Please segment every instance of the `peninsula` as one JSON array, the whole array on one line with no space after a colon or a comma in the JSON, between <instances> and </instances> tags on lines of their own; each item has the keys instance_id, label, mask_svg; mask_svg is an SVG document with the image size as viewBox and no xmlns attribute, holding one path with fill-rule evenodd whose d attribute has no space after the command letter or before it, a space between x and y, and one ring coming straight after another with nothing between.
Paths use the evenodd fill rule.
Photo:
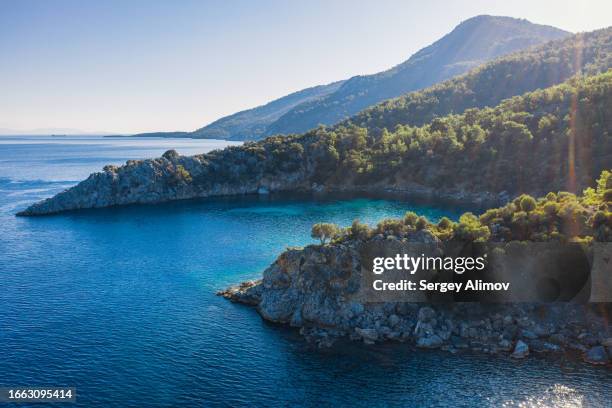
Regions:
<instances>
[{"instance_id":1,"label":"peninsula","mask_svg":"<svg viewBox=\"0 0 612 408\"><path fill-rule=\"evenodd\" d=\"M384 341L405 342L423 348L440 348L453 352L465 349L488 353L506 353L514 358L524 358L531 352L548 353L577 352L583 354L585 361L595 364L607 364L612 357L612 338L607 319L611 311L610 303L586 303L606 300L593 291L583 301L550 303L536 302L445 302L436 287L425 287L428 291L411 294L402 301L392 301L381 296L378 302L363 296L365 274L372 273L364 266L367 249L374 246L377 253L393 253L402 244L425 244L433 248L441 248L444 243L492 242L507 252L519 241L564 243L579 242L590 248L596 243L609 243L612 238L612 173L606 170L600 178L596 189L589 189L581 196L565 193L550 193L539 199L524 195L502 207L489 210L479 217L466 212L456 224L445 217L436 224L409 212L404 218L383 220L374 229L355 221L352 226L344 230L330 226L313 228L313 235L318 236L324 230L332 232L330 243L286 250L264 273L261 280L246 282L218 293L232 301L254 306L264 319L297 327L307 340L320 347L328 347L338 340L346 338L371 344ZM597 273L610 274L609 265L591 260L591 283ZM442 271L434 271L427 276L433 281L440 280ZM531 274L528 283L535 287L536 274Z\"/></svg>"}]
</instances>

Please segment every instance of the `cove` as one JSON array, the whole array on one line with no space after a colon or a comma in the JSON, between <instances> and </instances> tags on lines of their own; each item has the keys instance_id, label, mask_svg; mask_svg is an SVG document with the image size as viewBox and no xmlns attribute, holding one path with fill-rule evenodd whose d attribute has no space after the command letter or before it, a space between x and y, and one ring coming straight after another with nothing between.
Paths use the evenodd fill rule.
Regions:
<instances>
[{"instance_id":1,"label":"cove","mask_svg":"<svg viewBox=\"0 0 612 408\"><path fill-rule=\"evenodd\" d=\"M13 214L33 202L56 193L105 164L164 153L171 141L148 141L147 147L135 147L132 140L90 140L38 141L0 146L0 275L1 283L0 298L0 381L7 385L35 384L75 385L78 395L76 406L132 407L203 406L273 406L318 405L385 406L461 405L468 396L474 405L495 406L529 403L601 406L611 399L610 371L573 362L535 358L519 363L497 357L439 352L423 352L393 344L370 347L359 344L342 344L324 352L310 348L294 330L264 322L253 309L228 302L214 292L236 282L256 278L287 246L311 244L310 228L314 222L333 222L346 226L355 218L371 224L385 217L398 217L411 210L434 219L443 215L456 218L460 209L370 197L253 196L81 211L46 217L18 218Z\"/></svg>"}]
</instances>

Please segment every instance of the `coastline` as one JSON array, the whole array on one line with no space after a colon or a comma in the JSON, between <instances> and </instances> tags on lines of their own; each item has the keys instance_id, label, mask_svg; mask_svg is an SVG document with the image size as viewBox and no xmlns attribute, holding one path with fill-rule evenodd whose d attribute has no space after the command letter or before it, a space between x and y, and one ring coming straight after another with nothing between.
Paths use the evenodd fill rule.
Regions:
<instances>
[{"instance_id":1,"label":"coastline","mask_svg":"<svg viewBox=\"0 0 612 408\"><path fill-rule=\"evenodd\" d=\"M508 192L472 192L458 188L451 190L430 187L413 183L391 186L385 183L379 183L366 186L361 185L339 184L320 185L309 181L310 175L303 172L297 172L277 177L257 177L253 180L239 183L225 182L209 182L197 186L191 181L202 172L206 172L207 155L179 156L176 151L170 150L159 159L131 160L123 166L106 166L102 172L93 173L85 180L59 194L34 204L15 215L22 216L46 215L82 209L111 207L135 204L154 204L172 201L204 198L252 195L265 195L277 193L303 193L321 196L328 194L359 194L392 197L402 200L413 200L482 208L504 204L512 198Z\"/></svg>"},{"instance_id":2,"label":"coastline","mask_svg":"<svg viewBox=\"0 0 612 408\"><path fill-rule=\"evenodd\" d=\"M423 298L410 302L368 302L358 296L364 272L361 266L360 243L348 243L290 249L281 254L275 262L263 272L262 280L247 281L216 293L230 301L254 307L264 320L297 328L306 341L320 348L327 348L342 340L358 341L370 345L387 342L399 342L425 349L439 349L453 353L468 350L488 354L506 355L520 360L532 353L559 355L566 353L581 353L585 362L596 365L608 365L612 358L612 336L609 332L605 316L609 311L609 304L547 303L538 302L522 303L490 303L460 302L439 304ZM428 236L414 234L411 240L423 242Z\"/></svg>"}]
</instances>

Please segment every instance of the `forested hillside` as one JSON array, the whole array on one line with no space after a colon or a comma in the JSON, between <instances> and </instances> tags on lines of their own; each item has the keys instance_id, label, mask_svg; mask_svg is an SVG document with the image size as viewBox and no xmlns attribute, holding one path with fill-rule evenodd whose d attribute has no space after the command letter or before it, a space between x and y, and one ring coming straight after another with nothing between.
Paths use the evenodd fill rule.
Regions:
<instances>
[{"instance_id":1,"label":"forested hillside","mask_svg":"<svg viewBox=\"0 0 612 408\"><path fill-rule=\"evenodd\" d=\"M329 129L322 128L288 139L276 137L257 144L248 144L240 148L253 155L263 155L266 169L281 172L304 166L314 166L313 182L333 186L372 186L376 185L401 186L413 183L438 188L456 188L479 191L538 192L566 189L577 191L592 184L596 176L603 170L612 166L612 122L609 117L612 104L612 70L606 73L584 78L574 78L558 86L532 92L506 100L495 108L469 109L461 115L450 115L435 119L423 126L398 125L392 133L384 129L380 135L373 134L365 128L350 124ZM247 175L258 173L254 168L246 171Z\"/></svg>"},{"instance_id":2,"label":"forested hillside","mask_svg":"<svg viewBox=\"0 0 612 408\"><path fill-rule=\"evenodd\" d=\"M442 241L453 241L500 242L521 241L544 242L552 241L569 242L612 242L612 172L606 170L598 177L595 187L590 187L578 195L567 192L550 192L538 199L524 193L502 207L489 209L480 216L465 212L456 223L444 216L438 223L433 223L426 218L413 212L406 213L403 219L382 219L374 229L356 220L351 227L344 229L332 224L316 224L312 230L312 236L322 240L331 238L335 243L358 240L368 240L379 234L390 235L401 239L419 230L427 230Z\"/></svg>"},{"instance_id":3,"label":"forested hillside","mask_svg":"<svg viewBox=\"0 0 612 408\"><path fill-rule=\"evenodd\" d=\"M383 102L356 115L346 121L364 127L368 127L370 131L378 132L384 128L391 130L400 124L417 126L425 124L434 118L452 113L460 113L469 108L476 107L494 106L504 99L540 88L545 88L562 82L579 72L588 75L604 72L612 67L612 27L587 33L581 33L563 40L551 42L528 51L520 52L495 60L465 74L419 92L415 92Z\"/></svg>"},{"instance_id":4,"label":"forested hillside","mask_svg":"<svg viewBox=\"0 0 612 408\"><path fill-rule=\"evenodd\" d=\"M265 135L296 133L303 132L322 124L330 125L338 122L378 102L401 95L405 93L427 87L465 72L495 58L545 42L566 37L568 33L553 27L534 24L524 19L483 15L468 19L457 26L453 31L429 46L420 50L404 62L386 71L372 75L359 76L349 79L335 92L326 97L297 106L268 127Z\"/></svg>"}]
</instances>

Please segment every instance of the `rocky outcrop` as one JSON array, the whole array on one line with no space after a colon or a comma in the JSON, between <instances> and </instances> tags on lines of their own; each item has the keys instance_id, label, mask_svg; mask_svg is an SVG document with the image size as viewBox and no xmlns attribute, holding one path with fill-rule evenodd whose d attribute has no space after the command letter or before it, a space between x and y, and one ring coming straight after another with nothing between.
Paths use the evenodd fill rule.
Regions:
<instances>
[{"instance_id":1,"label":"rocky outcrop","mask_svg":"<svg viewBox=\"0 0 612 408\"><path fill-rule=\"evenodd\" d=\"M314 182L317 166L307 161L292 167L281 165L275 170L258 148L253 151L248 146L244 148L234 147L201 155L181 156L174 150L167 151L160 159L131 160L122 166L105 166L102 172L93 173L85 180L73 187L50 198L34 204L17 215L23 216L42 215L74 210L137 204L148 204L187 199L252 194L264 195L274 192L297 192L330 193L339 192L395 194L405 198L436 200L475 204L479 206L506 202L509 198L507 193L481 193L467 192L461 189L450 190L436 189L414 184L391 184L383 182L366 187L353 185L347 180L338 184L331 183L321 185ZM268 152L269 158L276 153Z\"/></svg>"},{"instance_id":2,"label":"rocky outcrop","mask_svg":"<svg viewBox=\"0 0 612 408\"><path fill-rule=\"evenodd\" d=\"M234 152L233 160L241 161L244 155L238 150L230 148L208 154L192 156L181 156L174 150L167 151L161 158L144 160L130 160L123 166L105 166L102 172L95 173L75 186L55 196L30 206L18 214L23 216L49 214L72 210L108 207L132 204L155 203L178 200L219 196L265 193L272 191L303 190L303 182L307 177L302 169L276 176L260 171L247 172L244 167L223 162L230 152Z\"/></svg>"},{"instance_id":3,"label":"rocky outcrop","mask_svg":"<svg viewBox=\"0 0 612 408\"><path fill-rule=\"evenodd\" d=\"M436 304L400 302L368 302L358 296L363 270L361 266L360 249L362 242L356 240L341 243L287 250L269 267L264 271L262 280L248 283L218 293L230 300L256 306L260 315L266 320L298 327L307 340L321 347L329 346L342 337L370 344L387 341L407 342L426 349L439 348L453 352L466 349L487 353L505 353L515 358L524 358L533 353L559 353L565 351L586 352L585 361L599 364L607 362L605 352L610 350L610 334L605 319L593 310L594 306L565 303L538 304L532 303L509 303L505 304L463 303ZM419 231L410 240L423 241L427 232Z\"/></svg>"}]
</instances>

